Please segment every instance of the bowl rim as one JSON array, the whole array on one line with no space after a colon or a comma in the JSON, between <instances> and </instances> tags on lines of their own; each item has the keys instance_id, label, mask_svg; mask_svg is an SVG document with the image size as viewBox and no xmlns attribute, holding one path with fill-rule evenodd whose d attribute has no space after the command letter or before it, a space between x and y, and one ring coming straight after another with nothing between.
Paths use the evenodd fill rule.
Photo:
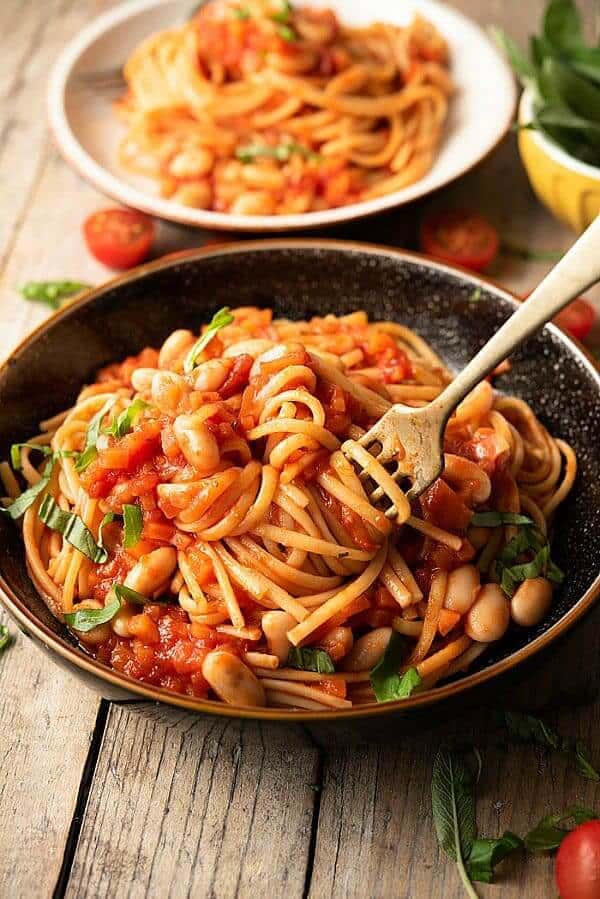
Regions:
<instances>
[{"instance_id":1,"label":"bowl rim","mask_svg":"<svg viewBox=\"0 0 600 899\"><path fill-rule=\"evenodd\" d=\"M505 117L498 123L489 145L474 159L458 165L455 173L439 178L427 191L411 190L420 181L392 193L348 205L320 211L279 215L235 215L207 210L191 210L181 204L154 195L127 182L107 169L85 150L72 130L67 115L65 102L68 83L73 69L86 49L109 28L125 23L131 16L162 4L166 0L127 0L93 19L66 45L53 64L48 81L46 115L50 131L59 150L69 165L92 186L115 201L165 220L200 228L223 231L272 233L314 229L357 220L422 199L468 173L491 155L508 133L517 107L516 85L508 64L491 39L473 19L452 7L448 7L437 0L423 0L425 6L443 8L444 13L463 25L478 31L482 42L494 56L506 76L503 89L509 100Z\"/></svg>"},{"instance_id":2,"label":"bowl rim","mask_svg":"<svg viewBox=\"0 0 600 899\"><path fill-rule=\"evenodd\" d=\"M466 692L512 670L543 650L572 627L594 604L600 593L600 571L587 590L563 616L535 639L500 661L454 681L402 700L320 712L304 710L294 711L276 708L250 708L190 697L137 681L106 666L69 643L40 621L0 574L0 602L24 629L47 648L86 673L92 674L101 681L148 701L161 702L194 712L227 718L299 723L366 718L421 709ZM419 253L368 242L307 238L271 238L257 241L246 240L176 252L137 267L81 294L49 317L24 338L0 364L0 375L30 345L52 328L54 324L108 291L184 262L251 252L268 252L274 250L325 250L381 256L424 266L470 283L474 289L478 287L493 293L516 308L519 299L490 279L463 269L430 259ZM561 340L591 375L600 394L600 371L593 357L578 343L550 322L546 327Z\"/></svg>"},{"instance_id":3,"label":"bowl rim","mask_svg":"<svg viewBox=\"0 0 600 899\"><path fill-rule=\"evenodd\" d=\"M531 140L556 163L577 173L600 182L600 168L579 160L572 156L542 130L532 129L526 131ZM519 101L518 114L518 121L521 126L529 121L533 113L534 93L533 88L527 87L523 92Z\"/></svg>"}]
</instances>

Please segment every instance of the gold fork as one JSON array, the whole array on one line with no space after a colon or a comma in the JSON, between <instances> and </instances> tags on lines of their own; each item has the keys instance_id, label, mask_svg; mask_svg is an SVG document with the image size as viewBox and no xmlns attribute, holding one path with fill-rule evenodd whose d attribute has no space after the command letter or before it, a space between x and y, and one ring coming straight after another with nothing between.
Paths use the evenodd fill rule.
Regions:
<instances>
[{"instance_id":1,"label":"gold fork","mask_svg":"<svg viewBox=\"0 0 600 899\"><path fill-rule=\"evenodd\" d=\"M417 498L442 474L444 465L443 440L445 427L452 413L471 390L524 341L538 330L575 297L600 279L600 217L598 217L531 294L439 396L425 407L414 408L398 403L391 405L378 421L359 440L346 440L341 448L342 452L359 466L363 481L370 477L369 467L372 457L383 465L395 461L396 467L391 476L395 482L406 477L412 482L406 495L409 500ZM371 494L371 501L378 502L386 496L393 504L385 512L390 519L398 516L393 494L399 495L380 481L380 487ZM367 456L364 450L370 447L372 452Z\"/></svg>"}]
</instances>

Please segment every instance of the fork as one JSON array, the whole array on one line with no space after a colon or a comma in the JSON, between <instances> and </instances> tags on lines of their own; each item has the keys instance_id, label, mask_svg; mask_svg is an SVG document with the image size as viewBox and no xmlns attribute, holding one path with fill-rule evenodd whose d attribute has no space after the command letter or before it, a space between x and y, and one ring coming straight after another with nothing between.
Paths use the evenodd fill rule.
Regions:
<instances>
[{"instance_id":1,"label":"fork","mask_svg":"<svg viewBox=\"0 0 600 899\"><path fill-rule=\"evenodd\" d=\"M372 453L380 464L397 463L392 479L409 478L412 482L406 495L409 501L417 498L442 474L444 465L443 440L445 427L452 413L469 392L524 341L537 331L575 297L600 279L600 217L598 217L575 243L532 293L437 398L424 407L414 408L398 403L391 405L378 421L359 440L346 440L341 448L342 452L362 469L361 476L363 480L369 477L368 464L365 465L365 449L372 447ZM378 487L371 495L372 501L380 501L387 492ZM392 505L385 513L389 519L397 516L396 507ZM393 500L388 489L388 499Z\"/></svg>"}]
</instances>

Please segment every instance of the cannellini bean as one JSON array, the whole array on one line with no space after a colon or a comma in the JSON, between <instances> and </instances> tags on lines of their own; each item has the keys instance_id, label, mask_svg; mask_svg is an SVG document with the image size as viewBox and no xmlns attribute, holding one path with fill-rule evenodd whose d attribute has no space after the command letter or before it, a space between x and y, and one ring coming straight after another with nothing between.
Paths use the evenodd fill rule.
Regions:
<instances>
[{"instance_id":1,"label":"cannellini bean","mask_svg":"<svg viewBox=\"0 0 600 899\"><path fill-rule=\"evenodd\" d=\"M185 481L187 482L166 483L157 485L158 502L159 506L168 517L175 517L176 513L172 511L170 507L176 510L182 510L187 508L198 495L202 483L198 481Z\"/></svg>"},{"instance_id":2,"label":"cannellini bean","mask_svg":"<svg viewBox=\"0 0 600 899\"><path fill-rule=\"evenodd\" d=\"M214 165L215 158L213 153L208 149L203 147L187 148L176 154L171 161L168 168L170 174L176 178L196 178L208 174Z\"/></svg>"},{"instance_id":3,"label":"cannellini bean","mask_svg":"<svg viewBox=\"0 0 600 899\"><path fill-rule=\"evenodd\" d=\"M272 347L273 342L263 338L254 338L240 341L225 348L223 352L223 357L228 358L244 354L249 355L255 358L259 355Z\"/></svg>"},{"instance_id":4,"label":"cannellini bean","mask_svg":"<svg viewBox=\"0 0 600 899\"><path fill-rule=\"evenodd\" d=\"M275 201L271 194L267 191L261 191L257 190L244 192L237 197L232 204L230 209L230 213L236 215L270 215L274 213L275 209Z\"/></svg>"},{"instance_id":5,"label":"cannellini bean","mask_svg":"<svg viewBox=\"0 0 600 899\"><path fill-rule=\"evenodd\" d=\"M266 697L262 684L249 668L236 656L224 650L212 650L206 657L202 666L202 674L213 690L219 697L223 701L230 704L245 706L266 706Z\"/></svg>"},{"instance_id":6,"label":"cannellini bean","mask_svg":"<svg viewBox=\"0 0 600 899\"><path fill-rule=\"evenodd\" d=\"M276 655L281 663L286 663L291 645L286 633L293 628L297 622L291 615L283 611L276 610L267 612L262 616L261 625L266 638L270 654Z\"/></svg>"},{"instance_id":7,"label":"cannellini bean","mask_svg":"<svg viewBox=\"0 0 600 899\"><path fill-rule=\"evenodd\" d=\"M385 651L390 639L392 631L391 627L381 627L371 631L356 640L352 649L345 658L342 667L345 671L364 671L372 669L377 663Z\"/></svg>"},{"instance_id":8,"label":"cannellini bean","mask_svg":"<svg viewBox=\"0 0 600 899\"><path fill-rule=\"evenodd\" d=\"M465 614L473 604L480 586L480 578L478 570L473 565L465 564L453 570L448 577L444 607L450 610Z\"/></svg>"},{"instance_id":9,"label":"cannellini bean","mask_svg":"<svg viewBox=\"0 0 600 899\"><path fill-rule=\"evenodd\" d=\"M110 622L111 629L119 636L125 638L131 636L129 629L129 621L136 613L131 608L125 607L119 610Z\"/></svg>"},{"instance_id":10,"label":"cannellini bean","mask_svg":"<svg viewBox=\"0 0 600 899\"><path fill-rule=\"evenodd\" d=\"M134 370L131 376L132 385L137 392L147 392L151 391L154 375L157 374L157 369L149 368L139 368Z\"/></svg>"},{"instance_id":11,"label":"cannellini bean","mask_svg":"<svg viewBox=\"0 0 600 899\"><path fill-rule=\"evenodd\" d=\"M508 600L500 587L496 584L491 583L483 586L465 619L465 633L475 641L486 643L495 641L501 638L507 630L510 618L510 606Z\"/></svg>"},{"instance_id":12,"label":"cannellini bean","mask_svg":"<svg viewBox=\"0 0 600 899\"><path fill-rule=\"evenodd\" d=\"M182 329L177 329L165 340L160 350L158 360L158 365L160 369L170 369L174 368L177 362L182 360L185 354L195 342L196 339L190 330Z\"/></svg>"},{"instance_id":13,"label":"cannellini bean","mask_svg":"<svg viewBox=\"0 0 600 899\"><path fill-rule=\"evenodd\" d=\"M208 474L213 472L218 466L220 459L218 444L215 438L198 415L180 415L175 419L173 427L176 439L187 461L201 474Z\"/></svg>"},{"instance_id":14,"label":"cannellini bean","mask_svg":"<svg viewBox=\"0 0 600 899\"><path fill-rule=\"evenodd\" d=\"M318 643L318 647L326 651L334 662L336 663L346 656L352 650L354 642L352 628L345 626L337 626L328 631Z\"/></svg>"},{"instance_id":15,"label":"cannellini bean","mask_svg":"<svg viewBox=\"0 0 600 899\"><path fill-rule=\"evenodd\" d=\"M545 578L539 577L525 580L517 589L511 600L511 615L516 624L525 627L531 627L537 624L543 619L550 607L552 601L553 589L551 583Z\"/></svg>"},{"instance_id":16,"label":"cannellini bean","mask_svg":"<svg viewBox=\"0 0 600 899\"><path fill-rule=\"evenodd\" d=\"M173 547L162 547L141 556L139 560L128 573L123 584L149 598L158 593L172 575L177 565L177 553Z\"/></svg>"},{"instance_id":17,"label":"cannellini bean","mask_svg":"<svg viewBox=\"0 0 600 899\"><path fill-rule=\"evenodd\" d=\"M212 189L208 180L204 179L199 181L191 183L183 184L173 193L172 199L177 202L189 207L203 209L210 208L212 201Z\"/></svg>"},{"instance_id":18,"label":"cannellini bean","mask_svg":"<svg viewBox=\"0 0 600 899\"><path fill-rule=\"evenodd\" d=\"M172 414L176 412L180 404L191 389L183 377L173 372L167 371L158 371L154 376L152 380L151 393L153 401L160 411Z\"/></svg>"},{"instance_id":19,"label":"cannellini bean","mask_svg":"<svg viewBox=\"0 0 600 899\"><path fill-rule=\"evenodd\" d=\"M88 645L93 646L100 644L109 638L111 632L109 623L105 623L97 626L86 632L77 632L78 639ZM90 609L101 609L103 606L101 602L91 599L86 599L77 604L77 610ZM109 603L114 597L114 595L109 595L106 602Z\"/></svg>"},{"instance_id":20,"label":"cannellini bean","mask_svg":"<svg viewBox=\"0 0 600 899\"><path fill-rule=\"evenodd\" d=\"M216 391L221 387L228 375L231 363L229 365L220 359L211 359L195 367L193 372L194 384L195 389L201 391Z\"/></svg>"},{"instance_id":21,"label":"cannellini bean","mask_svg":"<svg viewBox=\"0 0 600 899\"><path fill-rule=\"evenodd\" d=\"M242 167L241 175L244 183L250 187L266 190L281 190L285 185L285 178L282 172L277 168L259 164L247 164Z\"/></svg>"}]
</instances>

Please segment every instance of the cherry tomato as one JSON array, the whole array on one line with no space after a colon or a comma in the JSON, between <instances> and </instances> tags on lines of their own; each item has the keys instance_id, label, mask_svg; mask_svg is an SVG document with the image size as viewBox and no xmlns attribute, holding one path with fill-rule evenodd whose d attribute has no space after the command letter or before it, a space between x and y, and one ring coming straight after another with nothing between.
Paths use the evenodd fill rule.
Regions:
<instances>
[{"instance_id":1,"label":"cherry tomato","mask_svg":"<svg viewBox=\"0 0 600 899\"><path fill-rule=\"evenodd\" d=\"M554 322L577 339L584 340L589 334L594 324L596 317L596 313L591 304L582 298L577 298L569 304L554 318Z\"/></svg>"},{"instance_id":2,"label":"cherry tomato","mask_svg":"<svg viewBox=\"0 0 600 899\"><path fill-rule=\"evenodd\" d=\"M420 247L423 252L440 260L476 271L480 271L487 267L496 256L499 249L499 239L497 231L481 214L463 210L450 210L442 212L435 212L425 218L420 228Z\"/></svg>"},{"instance_id":3,"label":"cherry tomato","mask_svg":"<svg viewBox=\"0 0 600 899\"><path fill-rule=\"evenodd\" d=\"M555 877L561 899L600 899L600 820L593 820L580 825L564 838L557 853L555 865Z\"/></svg>"},{"instance_id":4,"label":"cherry tomato","mask_svg":"<svg viewBox=\"0 0 600 899\"><path fill-rule=\"evenodd\" d=\"M139 264L147 258L152 248L155 232L153 220L143 213L131 209L112 208L93 213L85 222L83 228L85 240L91 253L101 262L110 267L117 269L127 269Z\"/></svg>"}]
</instances>

